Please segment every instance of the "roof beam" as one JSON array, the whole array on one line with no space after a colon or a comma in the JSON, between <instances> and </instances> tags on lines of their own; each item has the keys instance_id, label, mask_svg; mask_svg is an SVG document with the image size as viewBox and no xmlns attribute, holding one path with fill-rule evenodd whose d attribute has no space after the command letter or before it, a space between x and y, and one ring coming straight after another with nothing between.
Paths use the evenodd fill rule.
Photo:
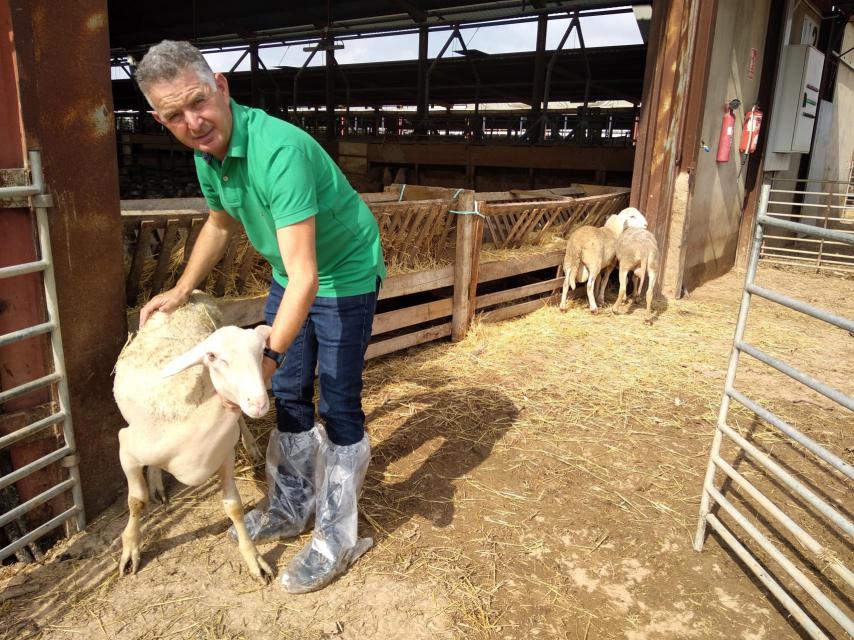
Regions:
<instances>
[{"instance_id":1,"label":"roof beam","mask_svg":"<svg viewBox=\"0 0 854 640\"><path fill-rule=\"evenodd\" d=\"M427 21L428 17L428 13L409 0L392 0L393 4L394 4L402 9L417 23L422 23Z\"/></svg>"}]
</instances>

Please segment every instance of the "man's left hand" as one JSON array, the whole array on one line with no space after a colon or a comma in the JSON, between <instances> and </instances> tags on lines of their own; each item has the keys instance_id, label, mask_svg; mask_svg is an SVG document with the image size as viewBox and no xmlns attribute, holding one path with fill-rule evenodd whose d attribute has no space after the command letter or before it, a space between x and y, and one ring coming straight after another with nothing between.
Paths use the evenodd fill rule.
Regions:
<instances>
[{"instance_id":1,"label":"man's left hand","mask_svg":"<svg viewBox=\"0 0 854 640\"><path fill-rule=\"evenodd\" d=\"M277 368L277 365L275 361L268 357L264 356L262 359L262 371L265 387L270 388L272 378Z\"/></svg>"}]
</instances>

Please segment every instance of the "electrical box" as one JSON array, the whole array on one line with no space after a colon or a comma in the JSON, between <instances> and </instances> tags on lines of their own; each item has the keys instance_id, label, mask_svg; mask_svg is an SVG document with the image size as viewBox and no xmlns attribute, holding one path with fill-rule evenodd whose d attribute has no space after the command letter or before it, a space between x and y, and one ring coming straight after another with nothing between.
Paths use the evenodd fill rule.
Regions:
<instances>
[{"instance_id":1,"label":"electrical box","mask_svg":"<svg viewBox=\"0 0 854 640\"><path fill-rule=\"evenodd\" d=\"M780 153L806 153L810 152L813 129L815 125L819 100L819 91L824 61L824 55L812 46L804 44L787 46L784 53L785 57L782 73L781 89L771 117L774 121L771 150Z\"/></svg>"}]
</instances>

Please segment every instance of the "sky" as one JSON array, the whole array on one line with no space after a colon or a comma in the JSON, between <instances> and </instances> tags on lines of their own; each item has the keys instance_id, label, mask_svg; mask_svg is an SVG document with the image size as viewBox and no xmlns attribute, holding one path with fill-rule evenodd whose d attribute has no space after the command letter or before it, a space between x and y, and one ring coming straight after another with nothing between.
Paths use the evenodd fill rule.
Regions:
<instances>
[{"instance_id":1,"label":"sky","mask_svg":"<svg viewBox=\"0 0 854 640\"><path fill-rule=\"evenodd\" d=\"M410 34L348 40L344 42L345 48L334 53L339 64L348 64L410 59L418 59L418 34ZM467 47L492 54L535 50L537 21L461 30ZM581 25L586 47L641 44L642 40L634 15L629 13L581 18ZM303 51L303 45L262 49L260 55L264 65L271 69L281 65L301 67L310 54ZM214 71L228 71L239 58L242 51L205 54ZM569 19L555 19L548 22L546 49L556 49L569 24ZM430 33L428 44L428 57L435 57L450 35L450 30ZM563 49L579 47L577 32L573 31ZM452 52L461 48L456 40L445 53L445 57L457 55ZM311 66L324 65L324 56L319 54L312 59ZM236 70L243 71L249 70L248 55ZM113 69L113 78L127 77L121 70Z\"/></svg>"}]
</instances>

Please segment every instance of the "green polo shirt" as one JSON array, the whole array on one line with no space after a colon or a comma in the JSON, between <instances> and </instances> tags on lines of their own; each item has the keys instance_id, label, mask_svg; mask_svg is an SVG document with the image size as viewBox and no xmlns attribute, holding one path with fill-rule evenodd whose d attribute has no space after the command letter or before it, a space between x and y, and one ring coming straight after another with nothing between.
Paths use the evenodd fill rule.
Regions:
<instances>
[{"instance_id":1,"label":"green polo shirt","mask_svg":"<svg viewBox=\"0 0 854 640\"><path fill-rule=\"evenodd\" d=\"M286 288L288 279L277 241L276 230L315 216L319 297L338 297L364 294L375 291L378 279L386 275L377 223L371 211L348 182L339 168L314 138L299 128L256 109L245 107L232 100L233 129L227 154L222 162L197 150L195 154L196 171L203 194L211 210L224 211L241 222L252 245L271 264L274 279Z\"/></svg>"}]
</instances>

